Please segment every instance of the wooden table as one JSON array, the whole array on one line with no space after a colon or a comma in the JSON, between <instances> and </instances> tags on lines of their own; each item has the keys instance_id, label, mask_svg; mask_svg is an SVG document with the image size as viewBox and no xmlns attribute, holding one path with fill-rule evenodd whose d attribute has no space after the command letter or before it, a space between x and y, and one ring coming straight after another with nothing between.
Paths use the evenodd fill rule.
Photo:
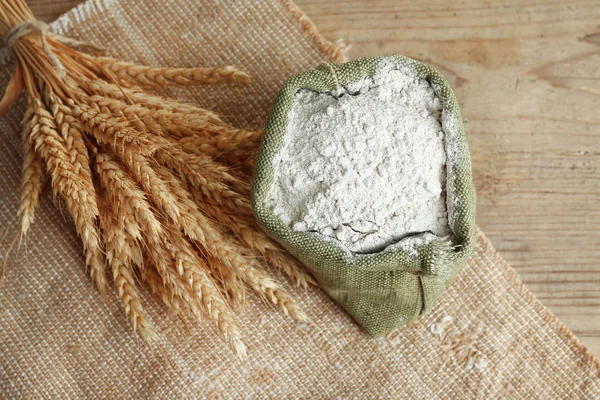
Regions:
<instances>
[{"instance_id":1,"label":"wooden table","mask_svg":"<svg viewBox=\"0 0 600 400\"><path fill-rule=\"evenodd\" d=\"M442 71L455 89L467 124L478 196L478 223L501 253L519 273L524 282L589 348L596 356L600 355L600 0L505 0L501 1L447 0L412 1L297 0L298 4L312 19L323 34L330 39L341 38L352 45L349 57L398 53L432 64ZM81 0L28 0L36 16L45 20L52 20Z\"/></svg>"}]
</instances>

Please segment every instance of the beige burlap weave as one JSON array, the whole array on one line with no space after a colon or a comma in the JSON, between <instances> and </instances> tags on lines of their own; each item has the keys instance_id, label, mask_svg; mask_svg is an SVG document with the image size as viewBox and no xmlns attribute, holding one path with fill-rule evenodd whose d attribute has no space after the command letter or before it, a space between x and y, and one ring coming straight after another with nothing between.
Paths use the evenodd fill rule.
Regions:
<instances>
[{"instance_id":1,"label":"beige burlap weave","mask_svg":"<svg viewBox=\"0 0 600 400\"><path fill-rule=\"evenodd\" d=\"M241 317L250 354L249 362L240 364L209 322L183 322L168 315L159 302L147 295L145 301L162 338L153 348L147 348L131 330L113 293L98 294L84 270L80 243L71 224L45 194L28 246L9 262L4 285L0 291L0 398L449 398L600 398L600 369L597 362L578 341L524 286L481 234L473 257L430 314L399 330L386 339L375 340L368 337L336 303L315 287L307 291L289 288L311 317L309 324L297 325L254 297ZM244 88L225 86L174 90L168 94L224 112L231 122L243 126L261 127L281 84L291 75L327 60L341 61L340 46L324 41L296 8L288 1L161 1L94 0L67 14L52 26L57 32L115 48L118 56L150 64L180 66L238 64L254 76L254 84ZM19 124L24 104L0 119L0 230L13 227L0 243L2 255L15 231L20 161ZM7 83L8 75L5 66L0 71L0 85Z\"/></svg>"}]
</instances>

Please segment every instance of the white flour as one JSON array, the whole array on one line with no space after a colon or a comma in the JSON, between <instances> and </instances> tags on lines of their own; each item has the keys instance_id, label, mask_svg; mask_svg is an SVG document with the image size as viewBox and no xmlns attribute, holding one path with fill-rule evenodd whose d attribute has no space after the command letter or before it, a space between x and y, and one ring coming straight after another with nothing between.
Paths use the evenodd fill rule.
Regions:
<instances>
[{"instance_id":1,"label":"white flour","mask_svg":"<svg viewBox=\"0 0 600 400\"><path fill-rule=\"evenodd\" d=\"M408 76L404 72L387 70L363 81L352 84L333 93L319 93L302 89L295 95L282 148L274 160L274 183L267 197L267 205L287 224L295 231L313 232L342 245L354 253L373 253L395 243L407 249L435 238L451 235L447 217L445 192L446 154L441 123L442 105L430 84L425 80Z\"/></svg>"}]
</instances>

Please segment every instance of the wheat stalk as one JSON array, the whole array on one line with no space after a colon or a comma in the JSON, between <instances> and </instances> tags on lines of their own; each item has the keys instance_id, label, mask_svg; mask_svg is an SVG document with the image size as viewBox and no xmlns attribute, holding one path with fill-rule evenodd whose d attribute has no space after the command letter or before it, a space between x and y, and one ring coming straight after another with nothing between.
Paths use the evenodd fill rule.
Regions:
<instances>
[{"instance_id":1,"label":"wheat stalk","mask_svg":"<svg viewBox=\"0 0 600 400\"><path fill-rule=\"evenodd\" d=\"M147 92L147 88L180 85L227 83L247 84L250 77L235 67L168 68L144 66L111 58L87 54L73 48L75 41L50 33L45 25L36 20L23 0L0 1L0 34L10 47L15 69L0 105L0 113L6 110L24 88L29 102L21 125L24 154L19 213L21 237L29 232L39 203L43 168L47 173L54 196L64 203L82 243L87 267L96 286L103 292L108 285L109 272L129 323L148 344L159 336L143 306L141 292L147 285L169 309L181 316L190 314L199 319L207 316L240 359L247 357L241 329L232 310L245 304L247 286L296 320L303 321L307 316L268 271L267 264L273 265L302 285L315 281L302 268L300 264L259 229L251 208L249 176L263 132L238 129L228 124L213 111Z\"/></svg>"}]
</instances>

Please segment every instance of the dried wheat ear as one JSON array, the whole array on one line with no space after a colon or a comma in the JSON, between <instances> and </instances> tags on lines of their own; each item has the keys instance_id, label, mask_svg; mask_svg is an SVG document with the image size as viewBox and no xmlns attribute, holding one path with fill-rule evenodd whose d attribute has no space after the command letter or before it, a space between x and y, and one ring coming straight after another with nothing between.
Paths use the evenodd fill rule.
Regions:
<instances>
[{"instance_id":1,"label":"dried wheat ear","mask_svg":"<svg viewBox=\"0 0 600 400\"><path fill-rule=\"evenodd\" d=\"M28 105L23 120L24 159L19 212L22 239L27 235L39 204L44 171L48 175L54 196L62 201L72 218L83 245L88 271L99 290L105 291L111 278L131 326L148 344L156 339L157 334L144 309L139 290L143 282L175 313L188 313L197 318L208 316L239 358L247 357L243 336L233 310L245 302L247 286L297 321L305 321L306 315L284 289L269 274L267 264L276 267L301 286L314 281L297 261L260 230L254 219L250 201L250 174L262 132L235 129L210 110L152 94L147 90L164 86L227 83L247 84L250 77L234 67L198 68L155 68L87 54L70 47L73 42L53 35L30 32L14 42L12 52L15 69L0 108L3 112L24 88L28 95ZM35 19L22 0L0 2L0 35L4 36L15 24ZM44 45L48 47L59 63L49 57Z\"/></svg>"}]
</instances>

